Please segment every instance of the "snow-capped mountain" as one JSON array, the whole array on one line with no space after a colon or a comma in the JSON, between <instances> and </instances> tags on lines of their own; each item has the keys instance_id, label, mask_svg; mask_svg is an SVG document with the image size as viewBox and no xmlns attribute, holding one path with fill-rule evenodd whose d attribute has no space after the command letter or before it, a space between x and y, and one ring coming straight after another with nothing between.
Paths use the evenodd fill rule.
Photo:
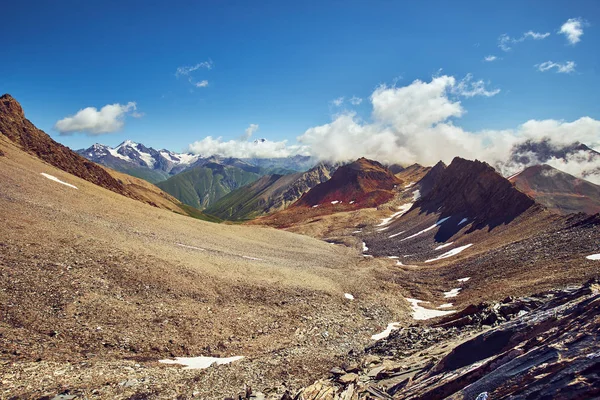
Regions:
<instances>
[{"instance_id":1,"label":"snow-capped mountain","mask_svg":"<svg viewBox=\"0 0 600 400\"><path fill-rule=\"evenodd\" d=\"M156 150L130 140L126 140L114 148L100 144L95 144L87 149L76 150L79 154L92 161L129 174L140 177L155 183L166 179L170 176L180 172L188 168L201 158L199 155L195 155L188 153L177 153L164 149Z\"/></svg>"},{"instance_id":2,"label":"snow-capped mountain","mask_svg":"<svg viewBox=\"0 0 600 400\"><path fill-rule=\"evenodd\" d=\"M247 158L243 159L213 155L200 155L188 153L177 153L164 149L158 150L130 140L126 140L114 148L101 144L96 144L86 149L76 150L80 155L92 161L116 170L145 179L153 183L163 181L174 175L196 166L200 166L209 163L214 163L231 166L235 166L244 170L262 174L267 173L285 173L295 171L306 171L316 164L315 160L307 156L295 156L283 158Z\"/></svg>"}]
</instances>

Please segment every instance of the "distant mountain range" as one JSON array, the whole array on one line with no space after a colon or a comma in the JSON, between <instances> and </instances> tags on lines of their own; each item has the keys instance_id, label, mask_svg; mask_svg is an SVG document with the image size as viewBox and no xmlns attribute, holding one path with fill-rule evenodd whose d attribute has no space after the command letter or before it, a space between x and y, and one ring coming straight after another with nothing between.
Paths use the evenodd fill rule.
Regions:
<instances>
[{"instance_id":1,"label":"distant mountain range","mask_svg":"<svg viewBox=\"0 0 600 400\"><path fill-rule=\"evenodd\" d=\"M322 163L307 171L284 175L267 175L252 183L234 191L225 196L205 211L209 214L228 220L242 220L256 217L287 208L313 187L330 179L331 175L338 166Z\"/></svg>"},{"instance_id":2,"label":"distant mountain range","mask_svg":"<svg viewBox=\"0 0 600 400\"><path fill-rule=\"evenodd\" d=\"M216 163L229 166L243 167L248 170L247 166L257 167L254 172L266 171L271 173L280 172L296 172L308 170L317 163L312 157L299 155L283 158L251 158L243 159L210 155L204 156L188 153L177 153L164 149L158 150L130 140L126 140L114 148L101 144L96 144L86 149L77 150L78 154L90 160L113 169L147 180L152 183L157 183L166 180L170 177L191 168L210 163Z\"/></svg>"}]
</instances>

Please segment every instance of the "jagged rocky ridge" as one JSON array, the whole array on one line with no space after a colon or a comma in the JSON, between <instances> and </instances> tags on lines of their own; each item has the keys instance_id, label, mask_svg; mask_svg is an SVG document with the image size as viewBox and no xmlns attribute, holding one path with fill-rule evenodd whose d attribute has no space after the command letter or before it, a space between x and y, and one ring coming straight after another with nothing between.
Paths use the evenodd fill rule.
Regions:
<instances>
[{"instance_id":1,"label":"jagged rocky ridge","mask_svg":"<svg viewBox=\"0 0 600 400\"><path fill-rule=\"evenodd\" d=\"M332 369L329 377L318 381L295 394L294 399L305 400L401 399L552 398L589 399L600 395L600 347L598 335L600 331L600 285L594 280L580 287L553 290L522 298L509 298L497 303L484 303L471 306L430 326L413 326L392 332L388 338L379 341L349 362ZM286 394L282 399L293 398Z\"/></svg>"}]
</instances>

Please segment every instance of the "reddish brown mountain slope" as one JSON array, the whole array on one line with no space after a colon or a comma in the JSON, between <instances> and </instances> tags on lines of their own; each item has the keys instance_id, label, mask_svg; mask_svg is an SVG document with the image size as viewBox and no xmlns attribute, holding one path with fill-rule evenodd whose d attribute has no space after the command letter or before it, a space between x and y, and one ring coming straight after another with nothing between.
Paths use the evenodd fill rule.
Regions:
<instances>
[{"instance_id":1,"label":"reddish brown mountain slope","mask_svg":"<svg viewBox=\"0 0 600 400\"><path fill-rule=\"evenodd\" d=\"M28 153L32 154L54 166L88 181L113 191L131 197L135 196L105 170L94 163L85 159L66 147L54 141L44 132L35 127L30 121L26 119L23 110L18 102L9 93L0 97L0 132Z\"/></svg>"},{"instance_id":2,"label":"reddish brown mountain slope","mask_svg":"<svg viewBox=\"0 0 600 400\"><path fill-rule=\"evenodd\" d=\"M355 208L373 207L390 200L393 196L393 188L402 183L394 174L378 162L361 158L356 161L341 167L332 175L331 179L316 186L300 198L292 207L311 207L317 205L327 205L333 202L348 203L352 202Z\"/></svg>"},{"instance_id":3,"label":"reddish brown mountain slope","mask_svg":"<svg viewBox=\"0 0 600 400\"><path fill-rule=\"evenodd\" d=\"M520 190L536 200L535 201L545 206L551 211L563 214L582 212L589 214L594 214L600 212L600 186L563 172L548 165L537 165L528 168L517 175L510 178L510 181Z\"/></svg>"},{"instance_id":4,"label":"reddish brown mountain slope","mask_svg":"<svg viewBox=\"0 0 600 400\"><path fill-rule=\"evenodd\" d=\"M127 197L138 200L156 207L168 209L184 214L192 215L200 218L204 217L199 211L183 205L177 200L154 186L140 179L113 171L98 165L86 159L75 152L55 141L44 132L36 127L27 119L21 106L12 96L6 94L0 97L0 133L19 148L60 169L92 183Z\"/></svg>"}]
</instances>

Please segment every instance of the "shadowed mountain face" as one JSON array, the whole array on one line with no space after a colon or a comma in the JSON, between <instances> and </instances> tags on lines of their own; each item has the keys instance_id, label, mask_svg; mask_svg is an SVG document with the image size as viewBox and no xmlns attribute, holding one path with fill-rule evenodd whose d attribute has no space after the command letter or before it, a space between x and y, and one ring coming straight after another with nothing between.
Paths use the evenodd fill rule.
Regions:
<instances>
[{"instance_id":1,"label":"shadowed mountain face","mask_svg":"<svg viewBox=\"0 0 600 400\"><path fill-rule=\"evenodd\" d=\"M550 210L559 213L564 214L582 212L589 214L594 214L600 212L600 186L558 170L548 165L537 165L528 168L509 179L520 191L525 193Z\"/></svg>"},{"instance_id":2,"label":"shadowed mountain face","mask_svg":"<svg viewBox=\"0 0 600 400\"><path fill-rule=\"evenodd\" d=\"M299 199L292 207L310 207L322 205L342 203L351 204L355 207L373 207L390 200L393 196L393 189L402 183L392 172L377 162L362 158L354 162L340 167L329 180L316 186Z\"/></svg>"},{"instance_id":3,"label":"shadowed mountain face","mask_svg":"<svg viewBox=\"0 0 600 400\"><path fill-rule=\"evenodd\" d=\"M247 219L284 209L299 199L302 195L315 186L330 179L332 171L337 167L331 165L321 164L306 172L286 175L267 175L252 183L229 193L207 209L206 212L224 219L235 220Z\"/></svg>"},{"instance_id":4,"label":"shadowed mountain face","mask_svg":"<svg viewBox=\"0 0 600 400\"><path fill-rule=\"evenodd\" d=\"M414 205L423 212L430 213L439 213L443 216L467 217L473 221L473 229L479 229L489 225L491 229L498 225L508 223L534 205L534 200L514 187L509 181L496 172L494 168L487 164L479 161L471 161L456 157L449 166L441 172L434 187Z\"/></svg>"}]
</instances>

